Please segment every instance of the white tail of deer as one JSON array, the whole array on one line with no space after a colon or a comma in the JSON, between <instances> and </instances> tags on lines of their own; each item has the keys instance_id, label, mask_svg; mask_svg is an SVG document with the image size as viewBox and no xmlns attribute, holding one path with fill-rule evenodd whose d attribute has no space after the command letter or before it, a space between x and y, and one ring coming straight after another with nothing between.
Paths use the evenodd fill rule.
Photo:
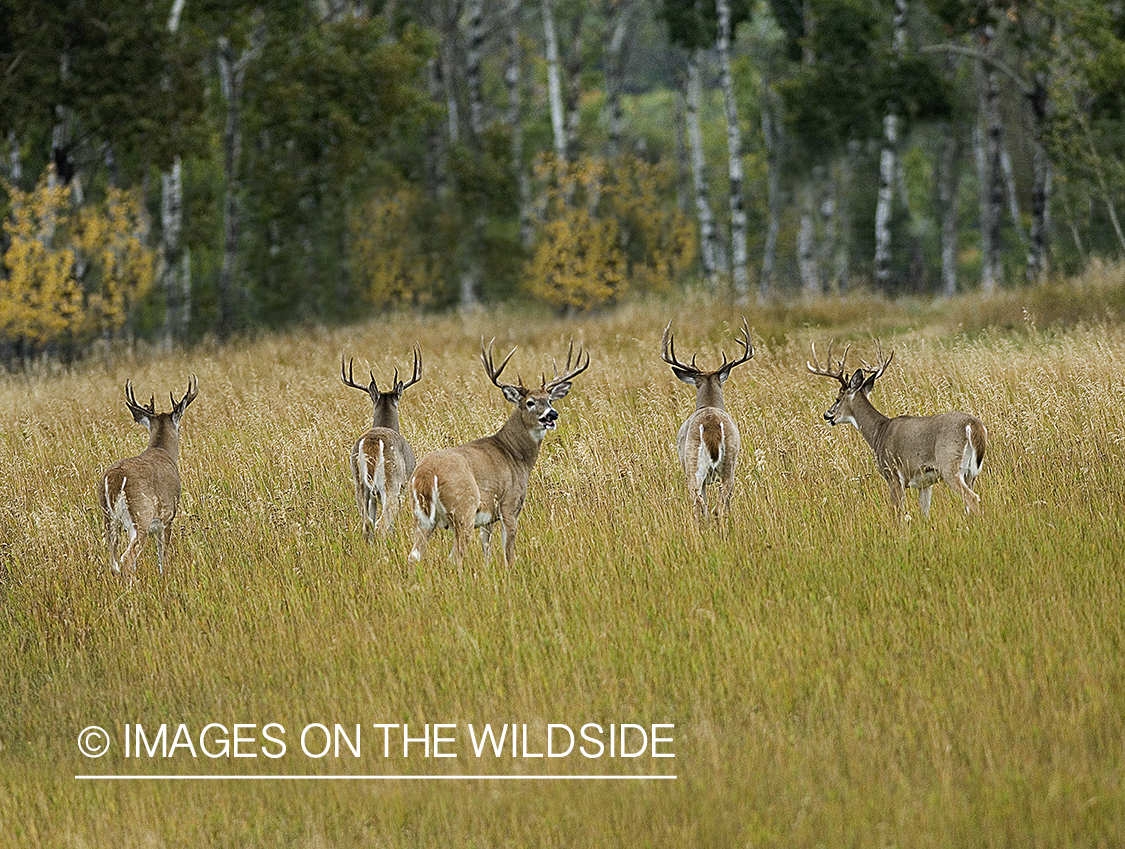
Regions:
<instances>
[{"instance_id":1,"label":"white tail of deer","mask_svg":"<svg viewBox=\"0 0 1125 849\"><path fill-rule=\"evenodd\" d=\"M519 514L525 501L529 478L547 431L555 428L559 414L551 404L569 393L572 379L587 369L590 355L573 357L572 342L563 374L535 389L499 382L500 375L515 351L510 352L497 368L494 364L491 344L486 353L482 338L481 359L489 378L516 408L498 432L458 447L439 450L424 456L410 480L410 501L416 522L415 540L408 561L421 561L429 539L435 528L452 528L454 535L453 555L458 565L462 565L472 528L480 527L486 563L490 554L491 535L496 522L500 522L506 563L513 563Z\"/></svg>"},{"instance_id":2,"label":"white tail of deer","mask_svg":"<svg viewBox=\"0 0 1125 849\"><path fill-rule=\"evenodd\" d=\"M901 515L906 488L917 488L923 518L929 515L932 486L941 479L961 498L968 513L980 513L979 496L972 490L973 482L981 471L986 448L986 428L977 417L961 412L951 412L921 417L906 416L888 417L874 407L868 397L876 381L886 370L893 358L893 351L886 358L878 348L878 365L856 370L849 379L844 372L847 347L837 366L833 366L830 344L827 355L828 365L821 367L813 345L812 360L806 367L813 374L831 378L839 382L840 390L836 400L823 416L831 424L852 423L872 448L878 469L889 485L891 506L896 515Z\"/></svg>"},{"instance_id":3,"label":"white tail of deer","mask_svg":"<svg viewBox=\"0 0 1125 849\"><path fill-rule=\"evenodd\" d=\"M724 351L722 365L714 371L704 371L697 367L694 355L690 366L676 359L670 321L664 332L662 340L662 359L669 364L678 379L696 388L696 410L681 426L677 435L677 449L700 520L707 517L707 486L716 483L720 488L720 495L711 512L720 520L728 513L740 445L740 433L734 420L724 409L722 387L733 368L752 359L753 351L747 324L743 318L741 335L737 340L744 350L741 356L728 362Z\"/></svg>"},{"instance_id":4,"label":"white tail of deer","mask_svg":"<svg viewBox=\"0 0 1125 849\"><path fill-rule=\"evenodd\" d=\"M366 386L354 380L353 361L349 361L346 368L341 356L341 377L344 384L368 393L373 405L373 424L371 429L361 436L352 447L350 459L355 486L356 500L366 541L373 540L377 528L388 534L398 513L403 487L415 468L415 455L409 443L399 432L398 404L404 391L419 381L422 373L420 350L415 345L412 377L406 382L400 381L397 366L390 389L383 391L378 390L373 373L369 371L370 383Z\"/></svg>"},{"instance_id":5,"label":"white tail of deer","mask_svg":"<svg viewBox=\"0 0 1125 849\"><path fill-rule=\"evenodd\" d=\"M102 477L98 489L98 499L103 513L110 570L129 578L136 572L136 563L149 533L157 534L159 572L163 573L164 553L170 542L172 522L176 515L181 494L181 482L178 468L179 426L184 411L198 394L198 382L193 374L184 397L178 401L171 394L172 411L156 414L154 394L147 406L137 404L130 381L125 383L126 403L136 422L145 426L149 432L149 446L140 455L119 461L110 467ZM119 535L122 529L127 533L126 547L119 561L116 555Z\"/></svg>"}]
</instances>

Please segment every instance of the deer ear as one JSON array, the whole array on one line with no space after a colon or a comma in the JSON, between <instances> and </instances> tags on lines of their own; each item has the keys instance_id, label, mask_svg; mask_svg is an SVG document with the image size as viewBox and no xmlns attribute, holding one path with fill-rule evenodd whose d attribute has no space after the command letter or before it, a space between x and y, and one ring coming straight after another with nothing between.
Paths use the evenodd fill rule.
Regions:
<instances>
[{"instance_id":1,"label":"deer ear","mask_svg":"<svg viewBox=\"0 0 1125 849\"><path fill-rule=\"evenodd\" d=\"M560 399L566 396L572 387L572 383L568 381L564 381L552 387L549 396L550 400L553 401Z\"/></svg>"},{"instance_id":2,"label":"deer ear","mask_svg":"<svg viewBox=\"0 0 1125 849\"><path fill-rule=\"evenodd\" d=\"M869 392L873 389L874 385L877 375L877 373L873 373L868 376L864 382L862 387L862 391Z\"/></svg>"},{"instance_id":3,"label":"deer ear","mask_svg":"<svg viewBox=\"0 0 1125 849\"><path fill-rule=\"evenodd\" d=\"M135 422L144 426L148 429L150 429L151 422L149 417L146 412L140 409L135 408L131 410Z\"/></svg>"},{"instance_id":4,"label":"deer ear","mask_svg":"<svg viewBox=\"0 0 1125 849\"><path fill-rule=\"evenodd\" d=\"M693 372L689 372L673 366L672 369L677 378L683 382L692 386L696 386L696 383Z\"/></svg>"},{"instance_id":5,"label":"deer ear","mask_svg":"<svg viewBox=\"0 0 1125 849\"><path fill-rule=\"evenodd\" d=\"M864 372L860 369L856 369L848 385L848 391L853 392L858 391L864 383Z\"/></svg>"},{"instance_id":6,"label":"deer ear","mask_svg":"<svg viewBox=\"0 0 1125 849\"><path fill-rule=\"evenodd\" d=\"M518 405L522 399L523 394L519 388L514 386L505 384L501 386L501 388L505 398L510 402Z\"/></svg>"}]
</instances>

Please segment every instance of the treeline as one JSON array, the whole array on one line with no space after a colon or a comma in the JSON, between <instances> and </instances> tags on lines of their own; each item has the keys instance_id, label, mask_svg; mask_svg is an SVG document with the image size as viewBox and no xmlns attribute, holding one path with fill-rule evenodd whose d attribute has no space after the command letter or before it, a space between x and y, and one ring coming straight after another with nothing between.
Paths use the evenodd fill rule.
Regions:
<instances>
[{"instance_id":1,"label":"treeline","mask_svg":"<svg viewBox=\"0 0 1125 849\"><path fill-rule=\"evenodd\" d=\"M172 343L298 321L335 322L398 303L436 309L524 296L576 311L613 303L629 291L669 288L689 278L744 298L872 287L890 293L989 289L1080 269L1091 256L1125 255L1125 237L1117 208L1125 180L1125 1L1113 0L446 0L351 2L347 0L139 0L0 0L0 132L3 216L0 346L7 362L48 350L66 353L123 333Z\"/></svg>"}]
</instances>

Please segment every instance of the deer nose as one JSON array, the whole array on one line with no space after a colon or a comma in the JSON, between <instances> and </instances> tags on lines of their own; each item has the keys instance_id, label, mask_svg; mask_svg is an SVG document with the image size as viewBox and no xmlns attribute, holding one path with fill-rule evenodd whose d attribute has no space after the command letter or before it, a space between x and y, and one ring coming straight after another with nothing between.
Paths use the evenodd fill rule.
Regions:
<instances>
[{"instance_id":1,"label":"deer nose","mask_svg":"<svg viewBox=\"0 0 1125 849\"><path fill-rule=\"evenodd\" d=\"M823 416L824 420L833 425L835 424L834 417L830 410L824 413Z\"/></svg>"},{"instance_id":2,"label":"deer nose","mask_svg":"<svg viewBox=\"0 0 1125 849\"><path fill-rule=\"evenodd\" d=\"M555 421L559 416L558 412L554 408L549 408L543 417L547 421Z\"/></svg>"}]
</instances>

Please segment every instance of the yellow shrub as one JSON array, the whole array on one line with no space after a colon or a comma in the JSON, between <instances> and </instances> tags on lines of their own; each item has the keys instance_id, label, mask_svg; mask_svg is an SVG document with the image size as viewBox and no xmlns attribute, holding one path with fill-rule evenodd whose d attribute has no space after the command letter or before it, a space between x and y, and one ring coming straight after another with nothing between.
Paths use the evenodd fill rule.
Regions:
<instances>
[{"instance_id":1,"label":"yellow shrub","mask_svg":"<svg viewBox=\"0 0 1125 849\"><path fill-rule=\"evenodd\" d=\"M372 198L350 222L350 258L352 278L367 300L377 307L399 303L426 303L432 299L434 285L441 275L422 237L417 221L421 211L422 201L420 194L414 189L402 189L389 195Z\"/></svg>"},{"instance_id":2,"label":"yellow shrub","mask_svg":"<svg viewBox=\"0 0 1125 849\"><path fill-rule=\"evenodd\" d=\"M667 170L628 156L611 163L586 157L571 165L561 165L546 157L537 162L536 175L546 199L533 255L523 269L528 290L560 309L570 308L586 311L618 301L628 287L642 292L666 289L681 276L695 259L697 238L692 223L675 206L665 203L669 183Z\"/></svg>"},{"instance_id":3,"label":"yellow shrub","mask_svg":"<svg viewBox=\"0 0 1125 849\"><path fill-rule=\"evenodd\" d=\"M71 188L52 184L47 171L33 190L25 192L5 182L4 187L11 201L11 214L2 224L9 245L3 256L3 280L0 289L0 335L9 340L21 340L34 347L65 339L83 342L95 336L120 330L127 318L130 307L151 288L155 275L155 252L144 244L145 225L140 194L111 188L102 204L74 209Z\"/></svg>"}]
</instances>

